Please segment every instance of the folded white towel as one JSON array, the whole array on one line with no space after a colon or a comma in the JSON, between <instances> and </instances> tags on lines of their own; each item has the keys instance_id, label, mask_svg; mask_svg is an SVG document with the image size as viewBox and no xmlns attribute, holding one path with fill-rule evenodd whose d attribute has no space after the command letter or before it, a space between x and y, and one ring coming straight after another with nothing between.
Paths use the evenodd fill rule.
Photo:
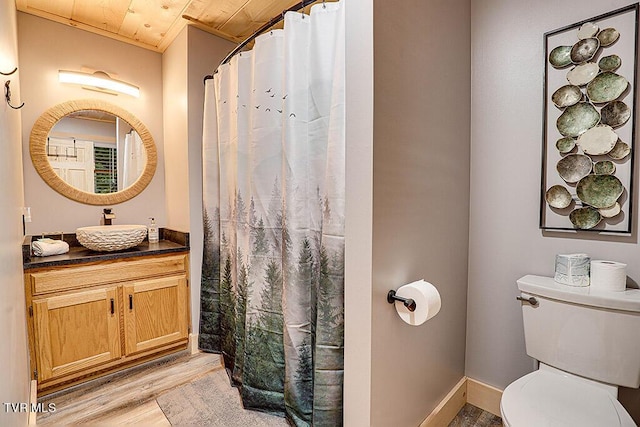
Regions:
<instances>
[{"instance_id":1,"label":"folded white towel","mask_svg":"<svg viewBox=\"0 0 640 427\"><path fill-rule=\"evenodd\" d=\"M69 244L61 240L56 240L45 238L47 239L39 239L32 243L32 247L34 255L39 256L47 256L63 254L69 252Z\"/></svg>"}]
</instances>

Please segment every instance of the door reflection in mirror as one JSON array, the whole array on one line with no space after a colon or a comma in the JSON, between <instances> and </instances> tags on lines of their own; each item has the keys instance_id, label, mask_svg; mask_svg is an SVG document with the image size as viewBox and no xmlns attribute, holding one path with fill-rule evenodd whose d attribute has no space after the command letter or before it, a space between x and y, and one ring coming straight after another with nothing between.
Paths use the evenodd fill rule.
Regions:
<instances>
[{"instance_id":1,"label":"door reflection in mirror","mask_svg":"<svg viewBox=\"0 0 640 427\"><path fill-rule=\"evenodd\" d=\"M103 111L93 110L82 110L67 115L61 118L50 131L47 141L46 153L51 166L58 176L68 184L82 191L97 194L115 193L131 186L143 173L147 159L146 151L142 139L129 123L117 116Z\"/></svg>"}]
</instances>

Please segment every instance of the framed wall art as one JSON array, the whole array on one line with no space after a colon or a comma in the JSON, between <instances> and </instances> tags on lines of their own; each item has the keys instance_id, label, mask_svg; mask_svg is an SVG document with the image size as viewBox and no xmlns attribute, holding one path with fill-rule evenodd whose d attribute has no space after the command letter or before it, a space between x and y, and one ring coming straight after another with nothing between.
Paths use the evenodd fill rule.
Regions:
<instances>
[{"instance_id":1,"label":"framed wall art","mask_svg":"<svg viewBox=\"0 0 640 427\"><path fill-rule=\"evenodd\" d=\"M634 162L636 127L636 94L638 22L639 4L632 5L543 34L545 55L542 164L540 228L547 230L573 230L631 234L633 206Z\"/></svg>"}]
</instances>

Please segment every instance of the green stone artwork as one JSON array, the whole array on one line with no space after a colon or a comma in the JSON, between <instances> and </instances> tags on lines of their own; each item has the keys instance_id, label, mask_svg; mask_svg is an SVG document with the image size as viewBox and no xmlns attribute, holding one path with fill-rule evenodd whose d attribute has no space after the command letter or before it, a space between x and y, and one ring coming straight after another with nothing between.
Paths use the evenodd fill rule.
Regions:
<instances>
[{"instance_id":1,"label":"green stone artwork","mask_svg":"<svg viewBox=\"0 0 640 427\"><path fill-rule=\"evenodd\" d=\"M628 81L623 77L615 73L609 71L605 71L594 78L587 86L586 92L588 97L591 102L598 103L610 102L619 98L628 87Z\"/></svg>"},{"instance_id":2,"label":"green stone artwork","mask_svg":"<svg viewBox=\"0 0 640 427\"><path fill-rule=\"evenodd\" d=\"M615 204L624 191L624 187L618 178L613 175L597 175L591 174L581 179L576 186L576 191L579 198L586 204L598 208L608 208Z\"/></svg>"},{"instance_id":3,"label":"green stone artwork","mask_svg":"<svg viewBox=\"0 0 640 427\"><path fill-rule=\"evenodd\" d=\"M598 62L599 68L603 71L614 71L620 67L622 63L621 58L617 55L610 55L601 58Z\"/></svg>"},{"instance_id":4,"label":"green stone artwork","mask_svg":"<svg viewBox=\"0 0 640 427\"><path fill-rule=\"evenodd\" d=\"M572 46L558 46L550 52L549 61L552 66L556 68L562 68L572 64L570 55L571 53Z\"/></svg>"},{"instance_id":5,"label":"green stone artwork","mask_svg":"<svg viewBox=\"0 0 640 427\"><path fill-rule=\"evenodd\" d=\"M581 102L574 105L567 107L557 120L557 128L562 135L568 137L576 137L580 135L598 124L600 120L600 114L592 104L587 102Z\"/></svg>"},{"instance_id":6,"label":"green stone artwork","mask_svg":"<svg viewBox=\"0 0 640 427\"><path fill-rule=\"evenodd\" d=\"M600 214L598 210L591 207L582 207L584 208L579 208L572 211L569 216L571 222L576 228L581 229L590 229L596 226L602 219Z\"/></svg>"},{"instance_id":7,"label":"green stone artwork","mask_svg":"<svg viewBox=\"0 0 640 427\"><path fill-rule=\"evenodd\" d=\"M586 20L545 34L545 46L549 49L545 70L545 132L544 136L542 205L540 227L544 229L569 229L624 232L631 232L631 196L629 186L633 179L632 150L635 133L635 66L637 59L637 16L640 5L634 4L591 20Z\"/></svg>"}]
</instances>

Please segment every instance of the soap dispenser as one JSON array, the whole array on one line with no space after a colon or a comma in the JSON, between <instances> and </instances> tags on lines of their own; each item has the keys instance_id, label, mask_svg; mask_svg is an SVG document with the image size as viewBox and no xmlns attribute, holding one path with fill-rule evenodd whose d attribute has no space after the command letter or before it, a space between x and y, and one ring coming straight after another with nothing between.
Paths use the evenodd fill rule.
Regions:
<instances>
[{"instance_id":1,"label":"soap dispenser","mask_svg":"<svg viewBox=\"0 0 640 427\"><path fill-rule=\"evenodd\" d=\"M155 218L150 218L151 221L149 226L148 227L148 239L149 243L157 243L159 240L159 235L157 226L155 222Z\"/></svg>"}]
</instances>

